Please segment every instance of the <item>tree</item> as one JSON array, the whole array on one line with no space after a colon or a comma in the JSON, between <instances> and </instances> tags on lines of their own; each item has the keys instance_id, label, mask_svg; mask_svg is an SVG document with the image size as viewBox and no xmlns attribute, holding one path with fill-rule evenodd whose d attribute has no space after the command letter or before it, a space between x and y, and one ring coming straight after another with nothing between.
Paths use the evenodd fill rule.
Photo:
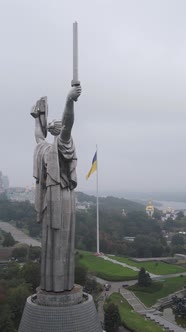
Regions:
<instances>
[{"instance_id":1,"label":"tree","mask_svg":"<svg viewBox=\"0 0 186 332\"><path fill-rule=\"evenodd\" d=\"M28 286L29 285L24 284L22 285L21 285L16 288L11 288L8 292L7 297L7 301L11 311L12 315L12 319L14 323L15 328L17 329L19 325L22 314L25 304L25 302L27 298L30 294L30 290Z\"/></svg>"},{"instance_id":2,"label":"tree","mask_svg":"<svg viewBox=\"0 0 186 332\"><path fill-rule=\"evenodd\" d=\"M7 304L3 304L5 305L0 305L0 313L1 311L0 318L0 332L13 332L14 330L14 325L12 319L12 317L9 305Z\"/></svg>"},{"instance_id":3,"label":"tree","mask_svg":"<svg viewBox=\"0 0 186 332\"><path fill-rule=\"evenodd\" d=\"M17 247L13 250L12 254L12 258L13 257L16 259L20 260L25 261L26 258L28 253L28 246L21 246Z\"/></svg>"},{"instance_id":4,"label":"tree","mask_svg":"<svg viewBox=\"0 0 186 332\"><path fill-rule=\"evenodd\" d=\"M87 267L81 264L76 262L75 267L75 283L79 284L83 286L84 286L87 278L87 274L88 270Z\"/></svg>"},{"instance_id":5,"label":"tree","mask_svg":"<svg viewBox=\"0 0 186 332\"><path fill-rule=\"evenodd\" d=\"M2 242L3 247L9 247L14 246L14 245L16 242L12 236L10 232L9 233L3 232L4 234L3 233L4 238L3 243Z\"/></svg>"},{"instance_id":6,"label":"tree","mask_svg":"<svg viewBox=\"0 0 186 332\"><path fill-rule=\"evenodd\" d=\"M95 279L91 277L92 278L87 278L85 284L85 291L90 294L97 293L98 285L98 284Z\"/></svg>"},{"instance_id":7,"label":"tree","mask_svg":"<svg viewBox=\"0 0 186 332\"><path fill-rule=\"evenodd\" d=\"M152 281L148 272L147 273L143 267L142 267L139 272L138 275L138 285L141 287L147 287L151 285L152 283Z\"/></svg>"},{"instance_id":8,"label":"tree","mask_svg":"<svg viewBox=\"0 0 186 332\"><path fill-rule=\"evenodd\" d=\"M40 283L40 265L37 263L30 262L26 264L25 263L21 271L22 276L25 280L27 283L31 284L33 291L35 291L36 287L38 287Z\"/></svg>"},{"instance_id":9,"label":"tree","mask_svg":"<svg viewBox=\"0 0 186 332\"><path fill-rule=\"evenodd\" d=\"M36 247L30 246L29 249L29 260L37 260L39 261L41 257L41 247Z\"/></svg>"},{"instance_id":10,"label":"tree","mask_svg":"<svg viewBox=\"0 0 186 332\"><path fill-rule=\"evenodd\" d=\"M13 279L11 278L15 278L19 279L20 275L20 267L18 263L14 262L10 262L9 264L8 262L8 265L1 269L0 270L0 279L9 280Z\"/></svg>"},{"instance_id":11,"label":"tree","mask_svg":"<svg viewBox=\"0 0 186 332\"><path fill-rule=\"evenodd\" d=\"M180 245L174 245L176 246L172 246L171 251L171 255L174 256L174 254L185 254L186 252L186 248L185 250L184 246Z\"/></svg>"},{"instance_id":12,"label":"tree","mask_svg":"<svg viewBox=\"0 0 186 332\"><path fill-rule=\"evenodd\" d=\"M105 330L108 332L116 332L121 324L121 320L118 308L115 304L111 303L106 307L105 312L104 318Z\"/></svg>"},{"instance_id":13,"label":"tree","mask_svg":"<svg viewBox=\"0 0 186 332\"><path fill-rule=\"evenodd\" d=\"M183 218L184 218L184 214L183 211L179 211L177 214L177 215L176 219L179 220Z\"/></svg>"},{"instance_id":14,"label":"tree","mask_svg":"<svg viewBox=\"0 0 186 332\"><path fill-rule=\"evenodd\" d=\"M82 254L81 254L77 251L76 250L75 257L75 283L79 284L83 286L84 286L87 278L88 268L84 265L81 263Z\"/></svg>"},{"instance_id":15,"label":"tree","mask_svg":"<svg viewBox=\"0 0 186 332\"><path fill-rule=\"evenodd\" d=\"M7 196L5 192L4 192L0 194L0 201L7 201Z\"/></svg>"},{"instance_id":16,"label":"tree","mask_svg":"<svg viewBox=\"0 0 186 332\"><path fill-rule=\"evenodd\" d=\"M132 241L132 246L134 250L133 252L133 256L140 257L157 257L162 256L164 252L167 248L167 245L161 235L155 232L153 232L146 235L137 235L134 241L133 243Z\"/></svg>"},{"instance_id":17,"label":"tree","mask_svg":"<svg viewBox=\"0 0 186 332\"><path fill-rule=\"evenodd\" d=\"M176 234L174 235L173 236L171 242L172 245L175 246L179 246L177 245L183 246L184 244L184 237L180 234Z\"/></svg>"}]
</instances>

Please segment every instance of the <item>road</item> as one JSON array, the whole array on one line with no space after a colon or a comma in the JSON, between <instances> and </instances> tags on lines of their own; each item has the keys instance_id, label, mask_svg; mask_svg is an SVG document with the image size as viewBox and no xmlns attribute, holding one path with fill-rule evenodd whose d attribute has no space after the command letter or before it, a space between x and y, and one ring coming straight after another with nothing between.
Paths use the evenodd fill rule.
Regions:
<instances>
[{"instance_id":1,"label":"road","mask_svg":"<svg viewBox=\"0 0 186 332\"><path fill-rule=\"evenodd\" d=\"M119 282L110 282L109 283L111 286L111 287L108 292L104 290L100 295L98 299L98 312L99 318L101 322L104 322L104 310L103 308L104 302L107 296L111 296L110 295L115 292L120 292L120 288L121 289L123 284L126 283L125 281L121 282L121 281ZM105 280L100 278L96 277L96 281L102 285L103 285L106 283L108 283L108 281ZM130 280L132 281L127 281L127 282L128 285L132 285L136 283L138 281L136 280ZM129 332L131 331L125 328L123 326L120 330L120 332Z\"/></svg>"},{"instance_id":2,"label":"road","mask_svg":"<svg viewBox=\"0 0 186 332\"><path fill-rule=\"evenodd\" d=\"M15 241L17 241L21 243L26 244L30 246L41 246L41 243L38 241L30 237L23 232L19 229L10 224L11 223L0 221L0 229L1 229L6 232L10 232Z\"/></svg>"}]
</instances>

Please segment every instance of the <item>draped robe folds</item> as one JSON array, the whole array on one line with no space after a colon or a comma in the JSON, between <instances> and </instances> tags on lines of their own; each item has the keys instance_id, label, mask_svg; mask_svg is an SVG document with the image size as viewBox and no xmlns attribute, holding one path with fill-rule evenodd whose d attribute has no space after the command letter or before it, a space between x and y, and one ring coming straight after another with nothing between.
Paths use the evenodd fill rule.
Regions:
<instances>
[{"instance_id":1,"label":"draped robe folds","mask_svg":"<svg viewBox=\"0 0 186 332\"><path fill-rule=\"evenodd\" d=\"M74 144L72 138L67 142L62 141L59 136L55 138L53 145L43 140L41 143L37 144L34 155L34 176L36 179L36 185L35 206L37 213L37 221L42 223L42 244L41 267L41 289L48 291L59 292L72 289L74 285L74 247L75 225L75 202L74 189L77 185L76 172L76 165L77 161Z\"/></svg>"}]
</instances>

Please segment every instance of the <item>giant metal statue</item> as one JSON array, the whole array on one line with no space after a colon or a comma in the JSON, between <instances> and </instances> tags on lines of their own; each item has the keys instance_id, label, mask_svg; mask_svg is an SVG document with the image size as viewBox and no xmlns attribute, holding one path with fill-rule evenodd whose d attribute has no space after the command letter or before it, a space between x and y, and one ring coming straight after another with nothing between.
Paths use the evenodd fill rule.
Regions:
<instances>
[{"instance_id":1,"label":"giant metal statue","mask_svg":"<svg viewBox=\"0 0 186 332\"><path fill-rule=\"evenodd\" d=\"M74 285L74 246L75 224L75 202L74 189L77 185L76 172L76 166L77 160L74 143L71 136L71 132L74 121L74 105L81 93L81 88L78 80L77 35L77 23L74 23L73 46L73 74L72 87L67 97L65 108L61 120L55 120L48 124L47 118L48 114L48 109L46 97L40 99L33 108L31 114L35 119L35 136L37 144L34 154L34 176L36 180L35 207L37 212L37 221L42 223L42 244L41 267L41 289L46 291L59 292L72 289ZM46 140L48 130L54 137L54 142L50 144Z\"/></svg>"},{"instance_id":2,"label":"giant metal statue","mask_svg":"<svg viewBox=\"0 0 186 332\"><path fill-rule=\"evenodd\" d=\"M48 123L48 109L46 97L41 98L32 109L31 114L35 120L35 136L37 144L34 154L34 176L36 180L36 185L35 206L37 213L37 221L42 223L42 244L41 267L41 282L35 293L27 298L18 332L102 332L102 328L99 320L98 315L92 296L83 292L83 287L74 283L74 254L75 220L75 202L74 189L77 185L76 172L76 165L77 161L75 149L71 133L74 121L74 102L77 101L81 93L81 88L78 79L77 34L77 23L73 24L73 73L72 88L67 96L65 108L62 119ZM48 143L46 140L48 130L54 137L53 143Z\"/></svg>"}]
</instances>

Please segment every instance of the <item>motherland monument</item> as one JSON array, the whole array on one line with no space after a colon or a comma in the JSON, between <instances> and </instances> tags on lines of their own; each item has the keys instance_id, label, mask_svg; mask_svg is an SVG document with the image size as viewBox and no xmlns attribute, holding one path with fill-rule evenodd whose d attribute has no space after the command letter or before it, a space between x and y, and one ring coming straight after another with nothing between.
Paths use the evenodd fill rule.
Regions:
<instances>
[{"instance_id":1,"label":"motherland monument","mask_svg":"<svg viewBox=\"0 0 186 332\"><path fill-rule=\"evenodd\" d=\"M77 160L74 143L71 134L72 129L74 122L74 104L78 99L81 93L81 87L78 78L78 26L76 21L73 25L73 79L71 83L72 87L67 97L64 111L61 120L54 120L48 124L48 111L47 98L44 97L38 100L32 109L31 114L35 120L35 137L37 145L34 154L34 159L33 174L36 180L36 187L35 206L37 214L37 222L42 223L41 274L41 280L40 285L37 289L35 294L29 297L26 302L18 332L101 332L102 330L93 299L91 295L84 293L81 286L74 284L74 253L75 231L75 199L74 190L77 185L76 168ZM54 137L53 143L46 142L47 132L50 132Z\"/></svg>"}]
</instances>

